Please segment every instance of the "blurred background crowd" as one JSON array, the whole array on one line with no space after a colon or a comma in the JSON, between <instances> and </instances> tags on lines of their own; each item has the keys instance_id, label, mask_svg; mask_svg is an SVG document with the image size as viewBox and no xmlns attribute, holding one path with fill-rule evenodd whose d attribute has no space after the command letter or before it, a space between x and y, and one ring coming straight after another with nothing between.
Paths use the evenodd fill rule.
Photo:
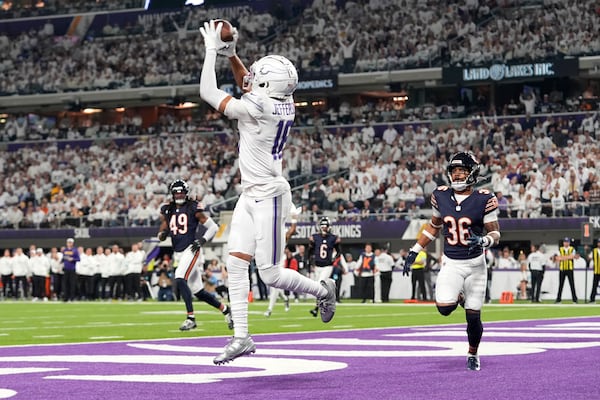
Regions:
<instances>
[{"instance_id":1,"label":"blurred background crowd","mask_svg":"<svg viewBox=\"0 0 600 400\"><path fill-rule=\"evenodd\" d=\"M597 82L589 79L579 88L568 90L568 83L519 92L500 103L483 90L464 97L432 94L417 101L398 101L396 97L341 96L326 103L297 108L296 128L285 156L285 171L294 188L294 201L305 208L302 218L312 220L325 213L339 219L404 218L428 215L430 194L437 185L446 184L445 167L448 156L457 151L472 150L482 163L482 185L498 195L503 217L575 216L600 214L599 117L589 100L596 98ZM0 228L156 225L159 205L167 199L167 185L176 178L188 180L193 194L215 213L232 207L241 185L237 165L235 127L205 105L189 113L165 108L149 121L141 108L127 108L110 118L82 114L80 109L49 113L38 110L3 114L0 120L0 143L5 147L0 160ZM384 70L476 65L487 63L590 56L600 53L599 8L596 1L511 1L507 0L419 1L364 0L350 1L317 0L293 2L285 8L256 13L248 4L229 8L227 17L240 29L239 56L251 61L267 53L279 53L295 61L302 73L363 73ZM202 43L197 27L205 20L222 16L223 9L208 7L185 7L120 24L115 17L102 25L90 22L84 31L71 25L67 32L57 32L55 18L72 13L81 15L142 10L141 1L3 1L0 16L0 48L5 56L0 63L0 97L115 90L197 83L202 65ZM30 29L16 29L9 20L32 21ZM230 77L228 62L222 59L220 78Z\"/></svg>"}]
</instances>

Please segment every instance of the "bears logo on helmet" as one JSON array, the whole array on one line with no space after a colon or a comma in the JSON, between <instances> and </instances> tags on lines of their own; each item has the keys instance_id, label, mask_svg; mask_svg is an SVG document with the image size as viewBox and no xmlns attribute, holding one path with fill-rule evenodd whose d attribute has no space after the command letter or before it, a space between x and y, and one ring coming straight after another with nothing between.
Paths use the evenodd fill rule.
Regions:
<instances>
[{"instance_id":1,"label":"bears logo on helmet","mask_svg":"<svg viewBox=\"0 0 600 400\"><path fill-rule=\"evenodd\" d=\"M460 152L452 156L447 167L447 177L452 188L459 192L466 190L468 187L476 184L480 173L480 165L472 153ZM457 167L465 168L469 173L466 179L462 181L453 181L452 176L452 171Z\"/></svg>"},{"instance_id":2,"label":"bears logo on helmet","mask_svg":"<svg viewBox=\"0 0 600 400\"><path fill-rule=\"evenodd\" d=\"M330 221L328 217L322 217L319 222L319 227L321 232L324 233L328 233L331 225Z\"/></svg>"},{"instance_id":3,"label":"bears logo on helmet","mask_svg":"<svg viewBox=\"0 0 600 400\"><path fill-rule=\"evenodd\" d=\"M178 179L174 181L169 185L169 191L172 196L174 202L179 205L184 204L187 199L187 196L189 192L189 186L184 180Z\"/></svg>"}]
</instances>

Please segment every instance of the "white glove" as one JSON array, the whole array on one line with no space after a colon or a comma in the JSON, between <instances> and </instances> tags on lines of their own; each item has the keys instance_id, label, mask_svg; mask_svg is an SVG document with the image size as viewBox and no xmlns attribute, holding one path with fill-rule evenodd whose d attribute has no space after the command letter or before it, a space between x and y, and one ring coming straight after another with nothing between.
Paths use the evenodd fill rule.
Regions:
<instances>
[{"instance_id":1,"label":"white glove","mask_svg":"<svg viewBox=\"0 0 600 400\"><path fill-rule=\"evenodd\" d=\"M204 43L207 50L214 49L218 49L219 42L223 43L220 38L221 35L222 25L220 22L216 28L214 20L207 21L209 22L204 22L204 26L199 28L200 32L204 39Z\"/></svg>"},{"instance_id":2,"label":"white glove","mask_svg":"<svg viewBox=\"0 0 600 400\"><path fill-rule=\"evenodd\" d=\"M238 33L237 28L233 27L232 30L233 37L233 41L223 42L220 38L220 34L218 41L221 43L217 43L217 54L228 57L228 58L232 57L236 55L236 47L237 41L239 37Z\"/></svg>"}]
</instances>

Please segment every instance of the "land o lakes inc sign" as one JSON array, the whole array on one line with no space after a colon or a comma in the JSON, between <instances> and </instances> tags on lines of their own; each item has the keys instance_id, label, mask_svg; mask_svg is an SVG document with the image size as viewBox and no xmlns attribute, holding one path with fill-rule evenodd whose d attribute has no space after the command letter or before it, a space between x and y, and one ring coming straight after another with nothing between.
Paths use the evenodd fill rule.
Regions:
<instances>
[{"instance_id":1,"label":"land o lakes inc sign","mask_svg":"<svg viewBox=\"0 0 600 400\"><path fill-rule=\"evenodd\" d=\"M514 64L504 63L499 63L487 66L451 67L442 69L442 82L453 84L491 81L498 82L510 80L533 78L548 78L570 76L576 76L578 73L578 59L564 59L562 60L544 61L538 62Z\"/></svg>"}]
</instances>

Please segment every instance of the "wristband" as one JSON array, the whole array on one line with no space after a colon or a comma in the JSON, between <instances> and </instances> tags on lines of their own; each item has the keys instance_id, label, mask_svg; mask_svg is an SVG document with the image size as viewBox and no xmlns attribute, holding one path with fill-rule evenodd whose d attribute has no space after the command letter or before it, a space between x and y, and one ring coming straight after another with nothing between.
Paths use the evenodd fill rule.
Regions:
<instances>
[{"instance_id":1,"label":"wristband","mask_svg":"<svg viewBox=\"0 0 600 400\"><path fill-rule=\"evenodd\" d=\"M494 243L494 238L488 234L489 235L484 236L484 239L487 239L488 243L484 243L482 246L482 247L487 248L491 248Z\"/></svg>"},{"instance_id":2,"label":"wristband","mask_svg":"<svg viewBox=\"0 0 600 400\"><path fill-rule=\"evenodd\" d=\"M435 236L428 231L423 229L422 234L428 238L432 241L436 240L435 239Z\"/></svg>"},{"instance_id":3,"label":"wristband","mask_svg":"<svg viewBox=\"0 0 600 400\"><path fill-rule=\"evenodd\" d=\"M423 247L418 243L416 243L408 250L417 253L418 253L423 250Z\"/></svg>"}]
</instances>

